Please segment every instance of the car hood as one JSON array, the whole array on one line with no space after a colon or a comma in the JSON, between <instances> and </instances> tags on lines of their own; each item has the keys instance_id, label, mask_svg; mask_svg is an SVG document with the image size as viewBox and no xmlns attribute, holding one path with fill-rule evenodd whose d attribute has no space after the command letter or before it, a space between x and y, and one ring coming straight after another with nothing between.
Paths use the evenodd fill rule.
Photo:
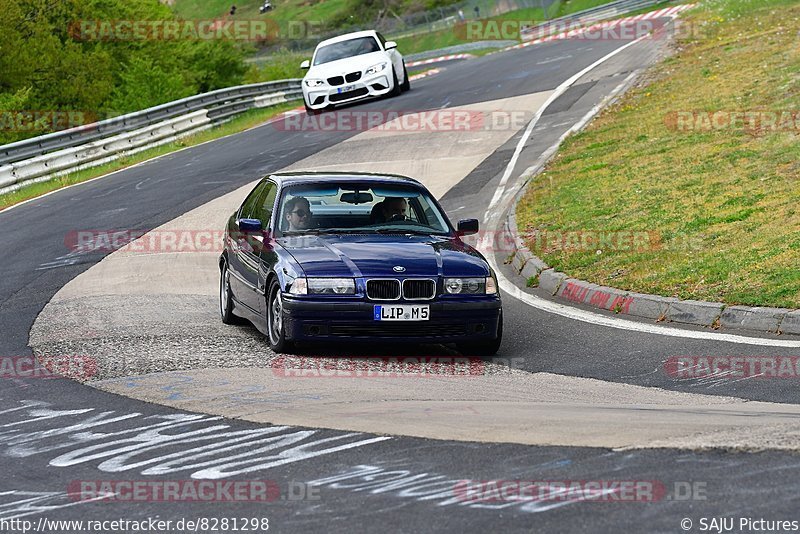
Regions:
<instances>
[{"instance_id":1,"label":"car hood","mask_svg":"<svg viewBox=\"0 0 800 534\"><path fill-rule=\"evenodd\" d=\"M335 277L435 276L487 276L491 273L487 262L475 249L454 238L405 235L373 235L308 236L283 238L277 240L297 261L308 276ZM405 271L397 272L393 269L397 266L404 267Z\"/></svg>"},{"instance_id":2,"label":"car hood","mask_svg":"<svg viewBox=\"0 0 800 534\"><path fill-rule=\"evenodd\" d=\"M370 67L381 62L390 62L385 52L380 51L357 56L353 56L311 67L305 77L308 78L326 78L339 75L343 76L348 73L359 71L363 72ZM387 73L389 67L387 65Z\"/></svg>"}]
</instances>

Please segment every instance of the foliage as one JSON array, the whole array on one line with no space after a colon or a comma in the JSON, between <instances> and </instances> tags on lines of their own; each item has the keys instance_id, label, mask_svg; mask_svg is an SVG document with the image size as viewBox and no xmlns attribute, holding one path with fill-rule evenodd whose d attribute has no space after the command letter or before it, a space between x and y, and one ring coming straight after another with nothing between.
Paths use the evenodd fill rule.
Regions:
<instances>
[{"instance_id":1,"label":"foliage","mask_svg":"<svg viewBox=\"0 0 800 534\"><path fill-rule=\"evenodd\" d=\"M77 31L82 21L167 21L176 19L170 8L154 0L4 0L0 16L0 110L57 112L80 111L91 117L100 117L138 110L190 95L241 83L246 70L243 45L229 40L145 39L85 39ZM6 128L0 131L0 144L43 133L43 131L14 131Z\"/></svg>"}]
</instances>

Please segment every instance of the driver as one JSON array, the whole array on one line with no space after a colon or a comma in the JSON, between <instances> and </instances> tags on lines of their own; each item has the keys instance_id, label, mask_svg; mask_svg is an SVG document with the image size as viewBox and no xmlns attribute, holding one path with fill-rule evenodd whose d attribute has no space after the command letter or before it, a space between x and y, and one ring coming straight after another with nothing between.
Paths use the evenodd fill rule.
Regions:
<instances>
[{"instance_id":1,"label":"driver","mask_svg":"<svg viewBox=\"0 0 800 534\"><path fill-rule=\"evenodd\" d=\"M396 220L403 220L407 219L408 204L406 199L401 197L387 197L382 203L382 213L385 221Z\"/></svg>"},{"instance_id":2,"label":"driver","mask_svg":"<svg viewBox=\"0 0 800 534\"><path fill-rule=\"evenodd\" d=\"M305 197L294 197L287 201L285 205L285 217L289 224L288 231L302 231L311 228L311 220L312 214L310 208L310 203Z\"/></svg>"},{"instance_id":3,"label":"driver","mask_svg":"<svg viewBox=\"0 0 800 534\"><path fill-rule=\"evenodd\" d=\"M360 44L357 51L356 55L360 55L375 52L380 50L376 46L374 39L370 38L364 38Z\"/></svg>"}]
</instances>

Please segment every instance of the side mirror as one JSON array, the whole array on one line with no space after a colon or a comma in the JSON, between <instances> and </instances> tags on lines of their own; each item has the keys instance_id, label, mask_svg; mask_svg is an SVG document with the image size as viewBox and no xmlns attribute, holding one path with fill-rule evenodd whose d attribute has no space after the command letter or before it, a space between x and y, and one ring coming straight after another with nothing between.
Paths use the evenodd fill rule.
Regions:
<instances>
[{"instance_id":1,"label":"side mirror","mask_svg":"<svg viewBox=\"0 0 800 534\"><path fill-rule=\"evenodd\" d=\"M309 60L305 60L300 64L300 68L303 69L309 69L310 67L310 62Z\"/></svg>"},{"instance_id":2,"label":"side mirror","mask_svg":"<svg viewBox=\"0 0 800 534\"><path fill-rule=\"evenodd\" d=\"M384 46L386 51L387 50L398 48L397 47L397 43L393 41L386 41Z\"/></svg>"},{"instance_id":3,"label":"side mirror","mask_svg":"<svg viewBox=\"0 0 800 534\"><path fill-rule=\"evenodd\" d=\"M479 229L479 221L476 219L466 219L458 221L457 232L460 235L470 235L478 233Z\"/></svg>"},{"instance_id":4,"label":"side mirror","mask_svg":"<svg viewBox=\"0 0 800 534\"><path fill-rule=\"evenodd\" d=\"M254 254L258 254L265 250L271 250L272 246L270 242L270 237L264 230L261 220L257 219L240 219L236 222L238 223L239 233L237 241L242 250Z\"/></svg>"},{"instance_id":5,"label":"side mirror","mask_svg":"<svg viewBox=\"0 0 800 534\"><path fill-rule=\"evenodd\" d=\"M263 229L262 222L258 219L248 219L244 218L238 220L239 231L246 233L254 233L261 232Z\"/></svg>"}]
</instances>

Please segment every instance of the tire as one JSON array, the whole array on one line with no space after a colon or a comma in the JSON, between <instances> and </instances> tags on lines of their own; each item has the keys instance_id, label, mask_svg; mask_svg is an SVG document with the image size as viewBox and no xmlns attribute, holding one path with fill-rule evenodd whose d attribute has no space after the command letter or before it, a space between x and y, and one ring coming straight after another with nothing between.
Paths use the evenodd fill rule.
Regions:
<instances>
[{"instance_id":1,"label":"tire","mask_svg":"<svg viewBox=\"0 0 800 534\"><path fill-rule=\"evenodd\" d=\"M304 99L304 104L306 113L309 115L314 116L319 114L323 112L325 108L319 109L313 109L309 107L307 103L306 104Z\"/></svg>"},{"instance_id":2,"label":"tire","mask_svg":"<svg viewBox=\"0 0 800 534\"><path fill-rule=\"evenodd\" d=\"M393 84L393 89L390 91L389 96L392 97L398 96L400 95L402 91L401 87L398 82L396 74L393 67L392 71L393 79L394 86Z\"/></svg>"},{"instance_id":3,"label":"tire","mask_svg":"<svg viewBox=\"0 0 800 534\"><path fill-rule=\"evenodd\" d=\"M219 304L220 313L222 322L227 325L237 325L242 323L242 319L233 314L233 304L232 295L230 289L230 275L226 261L223 261L220 269Z\"/></svg>"},{"instance_id":4,"label":"tire","mask_svg":"<svg viewBox=\"0 0 800 534\"><path fill-rule=\"evenodd\" d=\"M405 64L403 64L404 77L404 81L401 85L401 91L404 92L409 91L411 87L408 73Z\"/></svg>"},{"instance_id":5,"label":"tire","mask_svg":"<svg viewBox=\"0 0 800 534\"><path fill-rule=\"evenodd\" d=\"M496 338L489 341L462 343L457 343L458 350L465 356L492 356L496 354L501 346L503 330L503 320L502 311L501 311L498 322L498 329Z\"/></svg>"},{"instance_id":6,"label":"tire","mask_svg":"<svg viewBox=\"0 0 800 534\"><path fill-rule=\"evenodd\" d=\"M271 349L277 353L290 353L293 348L293 343L285 338L284 317L280 285L277 279L273 278L269 286L267 293L267 306L266 313L268 332L267 338Z\"/></svg>"}]
</instances>

